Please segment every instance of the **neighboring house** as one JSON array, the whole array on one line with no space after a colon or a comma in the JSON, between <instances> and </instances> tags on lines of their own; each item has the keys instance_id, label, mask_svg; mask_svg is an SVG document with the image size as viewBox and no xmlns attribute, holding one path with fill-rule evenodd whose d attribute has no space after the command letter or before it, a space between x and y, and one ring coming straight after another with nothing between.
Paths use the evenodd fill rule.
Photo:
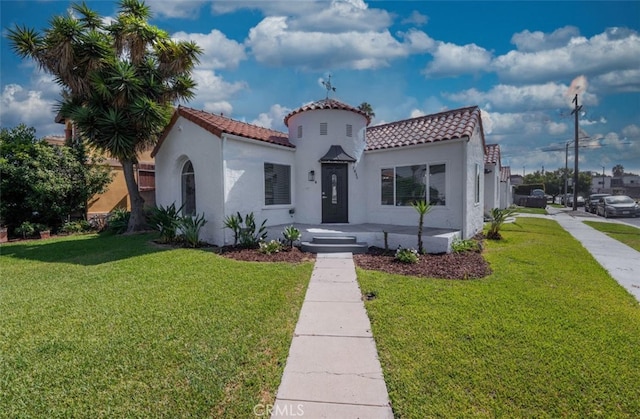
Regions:
<instances>
[{"instance_id":1,"label":"neighboring house","mask_svg":"<svg viewBox=\"0 0 640 419\"><path fill-rule=\"evenodd\" d=\"M627 195L636 198L640 198L640 176L631 174L624 174L621 176L611 176L593 173L592 177L591 188L592 193L608 193L616 195Z\"/></svg>"},{"instance_id":2,"label":"neighboring house","mask_svg":"<svg viewBox=\"0 0 640 419\"><path fill-rule=\"evenodd\" d=\"M501 166L500 183L500 189L499 193L500 197L500 208L507 208L513 204L513 191L511 183L511 175L510 166Z\"/></svg>"},{"instance_id":3,"label":"neighboring house","mask_svg":"<svg viewBox=\"0 0 640 419\"><path fill-rule=\"evenodd\" d=\"M518 174L512 174L510 177L511 185L514 186L520 185L524 183L523 176Z\"/></svg>"},{"instance_id":4,"label":"neighboring house","mask_svg":"<svg viewBox=\"0 0 640 419\"><path fill-rule=\"evenodd\" d=\"M484 210L485 214L490 214L491 209L501 207L500 202L500 187L501 165L500 147L496 144L489 144L485 146L484 171Z\"/></svg>"},{"instance_id":5,"label":"neighboring house","mask_svg":"<svg viewBox=\"0 0 640 419\"><path fill-rule=\"evenodd\" d=\"M232 231L224 228L224 218L232 214L253 212L258 223L266 219L269 227L292 224L319 226L416 226L418 217L410 203L424 198L434 207L425 218L425 227L452 229L464 238L470 238L483 229L483 176L485 143L479 107L469 107L367 128L370 118L366 113L336 100L328 98L302 106L287 115L284 120L289 132L283 133L182 106L178 107L152 154L156 165L156 201L158 205L184 205L183 211L188 214L203 214L208 221L201 233L202 240L219 245L233 243Z\"/></svg>"},{"instance_id":6,"label":"neighboring house","mask_svg":"<svg viewBox=\"0 0 640 419\"><path fill-rule=\"evenodd\" d=\"M105 153L100 156L104 159L104 163L109 165L112 175L112 182L107 186L107 190L101 194L96 194L87 204L87 218L98 217L104 216L117 208L125 208L130 211L131 207L123 171L121 164L117 159L112 158ZM139 163L135 166L139 191L145 201L145 207L151 207L155 206L155 165L151 153L151 149L137 155ZM56 122L65 124L65 136L54 136L46 137L45 140L54 145L60 145L64 144L66 140L73 137L73 126L70 121L66 121L58 117Z\"/></svg>"}]
</instances>

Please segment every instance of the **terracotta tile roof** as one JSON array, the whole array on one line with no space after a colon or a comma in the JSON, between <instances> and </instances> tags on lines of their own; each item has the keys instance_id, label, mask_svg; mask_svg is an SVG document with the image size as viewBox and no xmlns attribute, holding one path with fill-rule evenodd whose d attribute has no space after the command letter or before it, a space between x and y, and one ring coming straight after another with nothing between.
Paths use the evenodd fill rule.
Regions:
<instances>
[{"instance_id":1,"label":"terracotta tile roof","mask_svg":"<svg viewBox=\"0 0 640 419\"><path fill-rule=\"evenodd\" d=\"M175 111L169 124L165 129L152 153L152 157L156 154L171 128L175 125L178 117L182 117L192 122L215 135L220 137L225 133L287 147L295 148L295 146L288 141L288 134L228 118L220 115L217 115L183 106L179 106Z\"/></svg>"},{"instance_id":2,"label":"terracotta tile roof","mask_svg":"<svg viewBox=\"0 0 640 419\"><path fill-rule=\"evenodd\" d=\"M502 182L506 182L509 180L510 180L511 175L510 166L504 166L501 168L500 175L500 181Z\"/></svg>"},{"instance_id":3,"label":"terracotta tile roof","mask_svg":"<svg viewBox=\"0 0 640 419\"><path fill-rule=\"evenodd\" d=\"M500 165L500 148L498 144L489 144L485 146L485 155L484 164L491 164Z\"/></svg>"},{"instance_id":4,"label":"terracotta tile roof","mask_svg":"<svg viewBox=\"0 0 640 419\"><path fill-rule=\"evenodd\" d=\"M482 134L482 126L480 109L475 106L443 112L436 114L423 116L368 128L366 133L367 139L367 150L376 150L430 143L472 136L475 128L479 125Z\"/></svg>"},{"instance_id":5,"label":"terracotta tile roof","mask_svg":"<svg viewBox=\"0 0 640 419\"><path fill-rule=\"evenodd\" d=\"M354 112L362 115L367 118L367 125L370 123L371 119L366 113L358 109L346 104L336 100L327 98L315 102L309 103L289 113L284 119L284 124L288 127L288 120L293 116L299 113L312 110L331 109L346 110Z\"/></svg>"}]
</instances>

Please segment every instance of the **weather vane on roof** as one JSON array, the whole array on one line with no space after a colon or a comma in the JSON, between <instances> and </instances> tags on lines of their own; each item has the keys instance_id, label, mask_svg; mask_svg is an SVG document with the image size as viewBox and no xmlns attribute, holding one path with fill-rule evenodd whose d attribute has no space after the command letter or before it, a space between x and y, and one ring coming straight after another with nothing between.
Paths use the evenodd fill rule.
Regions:
<instances>
[{"instance_id":1,"label":"weather vane on roof","mask_svg":"<svg viewBox=\"0 0 640 419\"><path fill-rule=\"evenodd\" d=\"M327 92L326 99L328 99L329 95L330 90L331 91L335 92L336 90L336 89L331 83L331 75L329 75L327 81L322 81L323 86L326 88Z\"/></svg>"}]
</instances>

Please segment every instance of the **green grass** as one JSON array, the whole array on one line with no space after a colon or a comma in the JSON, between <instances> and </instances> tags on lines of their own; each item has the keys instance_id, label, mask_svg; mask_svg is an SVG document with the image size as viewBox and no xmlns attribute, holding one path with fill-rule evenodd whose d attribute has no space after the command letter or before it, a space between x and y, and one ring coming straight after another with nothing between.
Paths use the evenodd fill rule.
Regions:
<instances>
[{"instance_id":1,"label":"green grass","mask_svg":"<svg viewBox=\"0 0 640 419\"><path fill-rule=\"evenodd\" d=\"M375 293L377 297L366 304L395 415L402 418L445 417L640 417L640 349L640 305L600 267L581 245L552 220L520 217L517 225L504 225L502 242L486 242L485 255L495 273L482 280L460 281L415 278L358 270L358 276L363 293Z\"/></svg>"},{"instance_id":2,"label":"green grass","mask_svg":"<svg viewBox=\"0 0 640 419\"><path fill-rule=\"evenodd\" d=\"M90 235L40 241L13 243L0 247L0 417L251 417L256 403L272 403L280 381L298 314L312 269L312 263L298 265L238 262L201 250L159 248L149 242L150 235L100 237Z\"/></svg>"},{"instance_id":3,"label":"green grass","mask_svg":"<svg viewBox=\"0 0 640 419\"><path fill-rule=\"evenodd\" d=\"M609 222L604 222L584 221L584 223L631 247L640 252L640 229L629 225Z\"/></svg>"},{"instance_id":4,"label":"green grass","mask_svg":"<svg viewBox=\"0 0 640 419\"><path fill-rule=\"evenodd\" d=\"M545 215L549 213L543 208L533 208L521 207L517 207L517 211L518 213L529 214L538 214Z\"/></svg>"}]
</instances>

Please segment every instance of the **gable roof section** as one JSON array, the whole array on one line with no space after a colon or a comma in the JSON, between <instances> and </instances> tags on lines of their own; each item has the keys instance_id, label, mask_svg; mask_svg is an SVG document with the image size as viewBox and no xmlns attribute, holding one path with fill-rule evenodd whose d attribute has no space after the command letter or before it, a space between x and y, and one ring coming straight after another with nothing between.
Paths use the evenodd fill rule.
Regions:
<instances>
[{"instance_id":1,"label":"gable roof section","mask_svg":"<svg viewBox=\"0 0 640 419\"><path fill-rule=\"evenodd\" d=\"M500 152L500 148L498 144L489 144L485 146L485 155L484 164L494 164L500 167L501 157Z\"/></svg>"},{"instance_id":2,"label":"gable roof section","mask_svg":"<svg viewBox=\"0 0 640 419\"><path fill-rule=\"evenodd\" d=\"M355 108L342 102L332 99L326 98L315 102L309 103L289 113L284 119L284 124L288 127L288 120L293 116L299 113L312 110L323 110L330 109L345 110L357 113L363 116L367 119L367 125L370 123L371 119L369 115L357 108Z\"/></svg>"},{"instance_id":3,"label":"gable roof section","mask_svg":"<svg viewBox=\"0 0 640 419\"><path fill-rule=\"evenodd\" d=\"M502 182L506 182L510 180L511 176L510 166L503 166L505 167L501 167L500 174L500 181Z\"/></svg>"},{"instance_id":4,"label":"gable roof section","mask_svg":"<svg viewBox=\"0 0 640 419\"><path fill-rule=\"evenodd\" d=\"M477 106L473 106L419 117L367 128L367 150L379 150L414 145L425 144L454 139L458 139L466 137L471 138L475 129L479 124L483 146L484 142L480 110Z\"/></svg>"},{"instance_id":5,"label":"gable roof section","mask_svg":"<svg viewBox=\"0 0 640 419\"><path fill-rule=\"evenodd\" d=\"M194 123L209 132L219 137L226 133L259 141L292 148L296 148L289 141L286 133L265 128L239 121L219 115L217 115L183 106L179 106L175 111L170 122L163 132L151 156L155 156L165 139L171 129L175 124L180 116Z\"/></svg>"}]
</instances>

